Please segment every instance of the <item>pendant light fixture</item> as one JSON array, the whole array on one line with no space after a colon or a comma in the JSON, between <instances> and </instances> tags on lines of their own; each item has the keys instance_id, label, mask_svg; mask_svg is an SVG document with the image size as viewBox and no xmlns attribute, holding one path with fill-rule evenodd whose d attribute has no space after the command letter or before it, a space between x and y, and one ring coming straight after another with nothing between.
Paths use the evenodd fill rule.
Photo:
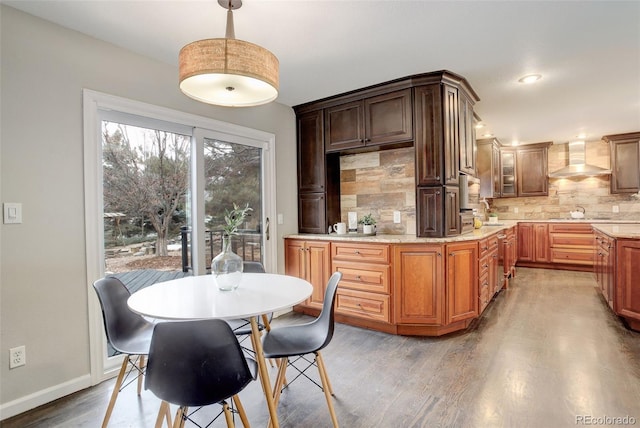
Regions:
<instances>
[{"instance_id":1,"label":"pendant light fixture","mask_svg":"<svg viewBox=\"0 0 640 428\"><path fill-rule=\"evenodd\" d=\"M240 107L253 106L269 103L277 98L279 86L279 61L271 52L255 44L235 39L233 16L233 10L238 9L242 6L242 0L218 0L219 5L227 9L227 18L225 38L206 39L193 42L183 47L179 54L179 72L180 88L184 94L199 101L220 106Z\"/></svg>"}]
</instances>

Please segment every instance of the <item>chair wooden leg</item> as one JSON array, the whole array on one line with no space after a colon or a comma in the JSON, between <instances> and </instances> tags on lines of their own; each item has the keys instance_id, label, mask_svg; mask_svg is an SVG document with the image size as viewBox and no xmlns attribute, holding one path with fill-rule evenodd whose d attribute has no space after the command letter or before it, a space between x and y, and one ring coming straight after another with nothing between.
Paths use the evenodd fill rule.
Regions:
<instances>
[{"instance_id":1,"label":"chair wooden leg","mask_svg":"<svg viewBox=\"0 0 640 428\"><path fill-rule=\"evenodd\" d=\"M224 402L222 402L223 411L224 413L227 425L228 428L234 428L235 426L233 420L232 414L229 407L228 403Z\"/></svg>"},{"instance_id":2,"label":"chair wooden leg","mask_svg":"<svg viewBox=\"0 0 640 428\"><path fill-rule=\"evenodd\" d=\"M137 393L139 397L141 394L144 376L140 373L137 384L138 384L137 389ZM146 365L145 356L140 354L139 359L139 365L138 365L141 371L144 371Z\"/></svg>"},{"instance_id":3,"label":"chair wooden leg","mask_svg":"<svg viewBox=\"0 0 640 428\"><path fill-rule=\"evenodd\" d=\"M316 352L316 358L318 365L320 376L324 391L325 396L331 417L334 427L337 428L339 427L332 401L332 397L331 386L326 372L326 368L322 359L319 352Z\"/></svg>"},{"instance_id":4,"label":"chair wooden leg","mask_svg":"<svg viewBox=\"0 0 640 428\"><path fill-rule=\"evenodd\" d=\"M279 359L278 363L279 367L277 375L273 392L274 401L274 405L277 407L281 393L285 380L286 371L288 364L288 358L284 357Z\"/></svg>"},{"instance_id":5,"label":"chair wooden leg","mask_svg":"<svg viewBox=\"0 0 640 428\"><path fill-rule=\"evenodd\" d=\"M232 397L232 399L236 406L237 410L238 413L242 423L245 428L250 428L250 425L244 408L242 404L238 395L237 394Z\"/></svg>"},{"instance_id":6,"label":"chair wooden leg","mask_svg":"<svg viewBox=\"0 0 640 428\"><path fill-rule=\"evenodd\" d=\"M166 420L168 428L172 428L171 422L170 407L168 402L162 400L159 410L158 414L156 419L155 428L162 428L164 420Z\"/></svg>"},{"instance_id":7,"label":"chair wooden leg","mask_svg":"<svg viewBox=\"0 0 640 428\"><path fill-rule=\"evenodd\" d=\"M183 428L184 426L185 420L183 416L183 415L187 414L188 410L188 407L181 407L183 406L179 407L176 413L173 425L173 428Z\"/></svg>"},{"instance_id":8,"label":"chair wooden leg","mask_svg":"<svg viewBox=\"0 0 640 428\"><path fill-rule=\"evenodd\" d=\"M112 412L123 381L124 376L126 372L128 366L129 356L127 355L124 359L119 373L117 377L105 415L102 424L102 428L107 428L109 420Z\"/></svg>"},{"instance_id":9,"label":"chair wooden leg","mask_svg":"<svg viewBox=\"0 0 640 428\"><path fill-rule=\"evenodd\" d=\"M319 351L316 354L316 359L318 363L318 366L322 365L324 373L325 373L326 380L329 392L333 397L334 393L326 370L326 365L325 365L322 357Z\"/></svg>"}]
</instances>

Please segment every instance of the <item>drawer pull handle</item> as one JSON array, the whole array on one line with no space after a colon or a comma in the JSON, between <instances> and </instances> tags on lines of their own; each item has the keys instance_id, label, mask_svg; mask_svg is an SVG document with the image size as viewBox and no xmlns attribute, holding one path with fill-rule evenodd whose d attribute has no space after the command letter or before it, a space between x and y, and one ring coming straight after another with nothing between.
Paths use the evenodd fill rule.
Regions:
<instances>
[{"instance_id":1,"label":"drawer pull handle","mask_svg":"<svg viewBox=\"0 0 640 428\"><path fill-rule=\"evenodd\" d=\"M360 254L359 250L355 250L354 253L355 254Z\"/></svg>"},{"instance_id":2,"label":"drawer pull handle","mask_svg":"<svg viewBox=\"0 0 640 428\"><path fill-rule=\"evenodd\" d=\"M360 275L357 275L355 278L356 280L361 281L362 279Z\"/></svg>"}]
</instances>

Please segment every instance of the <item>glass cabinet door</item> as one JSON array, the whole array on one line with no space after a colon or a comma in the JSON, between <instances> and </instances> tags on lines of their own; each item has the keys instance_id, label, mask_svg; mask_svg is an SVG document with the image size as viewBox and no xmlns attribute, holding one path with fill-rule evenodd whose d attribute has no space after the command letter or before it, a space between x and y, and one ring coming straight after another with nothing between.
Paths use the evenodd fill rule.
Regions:
<instances>
[{"instance_id":1,"label":"glass cabinet door","mask_svg":"<svg viewBox=\"0 0 640 428\"><path fill-rule=\"evenodd\" d=\"M516 196L516 168L515 151L501 151L501 196L504 197Z\"/></svg>"}]
</instances>

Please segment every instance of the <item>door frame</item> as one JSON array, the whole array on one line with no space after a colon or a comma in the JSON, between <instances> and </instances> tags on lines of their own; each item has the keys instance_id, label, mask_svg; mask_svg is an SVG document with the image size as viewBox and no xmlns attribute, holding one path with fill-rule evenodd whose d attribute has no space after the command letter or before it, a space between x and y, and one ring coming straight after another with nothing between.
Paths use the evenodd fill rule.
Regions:
<instances>
[{"instance_id":1,"label":"door frame","mask_svg":"<svg viewBox=\"0 0 640 428\"><path fill-rule=\"evenodd\" d=\"M85 216L86 272L88 303L89 344L90 356L91 384L95 385L117 374L122 361L122 356L106 358L106 342L100 305L92 285L94 281L104 276L103 196L102 189L101 111L111 110L193 128L191 181L192 187L192 217L193 237L204 236L204 201L199 192L204 190L202 181L197 178L204 177L203 150L199 150L196 135L210 132L232 139L236 142L251 141L253 145L261 144L263 148L263 221L276 218L275 153L275 135L270 133L213 119L103 93L83 88L84 186ZM267 271L275 271L277 267L277 241L264 238L264 263ZM204 239L195 239L193 272L197 275L205 272ZM276 222L270 221L270 237L277 237Z\"/></svg>"}]
</instances>

